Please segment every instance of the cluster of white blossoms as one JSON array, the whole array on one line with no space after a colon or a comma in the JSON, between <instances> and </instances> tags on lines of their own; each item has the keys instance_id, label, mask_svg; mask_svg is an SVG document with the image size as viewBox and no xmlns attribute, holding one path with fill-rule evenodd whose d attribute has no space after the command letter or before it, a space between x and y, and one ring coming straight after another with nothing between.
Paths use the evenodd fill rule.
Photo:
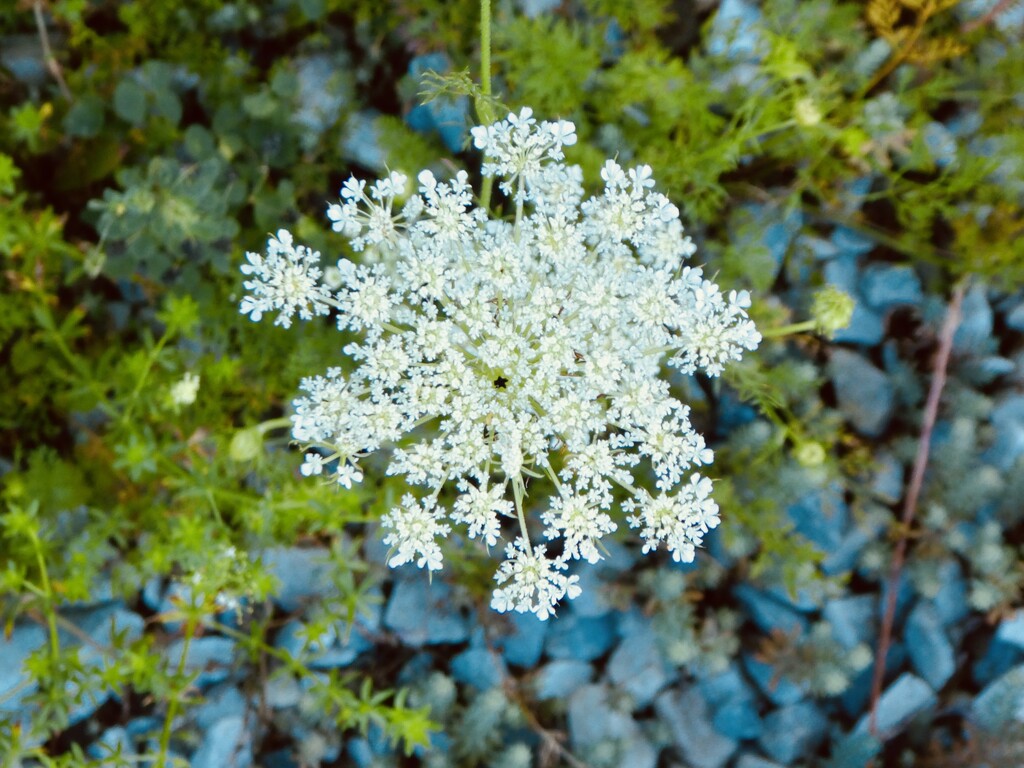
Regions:
<instances>
[{"instance_id":1,"label":"cluster of white blossoms","mask_svg":"<svg viewBox=\"0 0 1024 768\"><path fill-rule=\"evenodd\" d=\"M689 422L689 408L671 395L663 367L717 376L727 362L756 347L761 337L747 315L748 293L724 293L697 268L682 264L695 250L668 198L655 191L650 166L625 169L609 159L602 168L603 192L584 201L580 168L564 164L563 148L577 141L572 122L537 122L525 108L501 122L472 129L474 143L484 154L483 174L502 177L501 188L515 206L514 221L495 217L475 205L465 171L446 182L423 170L414 191L399 172L369 185L352 177L326 212L335 229L366 257L359 263L343 258L322 274L319 254L295 243L287 230L270 239L266 257L249 253L241 311L255 319L276 311L278 325L335 311L338 329L357 339L343 348L351 364L302 381L303 396L294 401L293 438L307 447L303 475L332 475L345 488L361 480L360 459L383 448L391 449L387 472L424 491L407 494L383 519L392 567L412 562L432 571L442 567L441 541L456 526L493 548L506 538L491 605L498 611L532 612L545 620L562 598L579 595L578 577L567 573L572 560L600 561L601 538L617 530L616 516L638 531L647 553L664 545L676 561L688 562L719 519L709 480L697 471L714 457ZM550 483L550 499L527 499L531 484Z\"/></svg>"}]
</instances>

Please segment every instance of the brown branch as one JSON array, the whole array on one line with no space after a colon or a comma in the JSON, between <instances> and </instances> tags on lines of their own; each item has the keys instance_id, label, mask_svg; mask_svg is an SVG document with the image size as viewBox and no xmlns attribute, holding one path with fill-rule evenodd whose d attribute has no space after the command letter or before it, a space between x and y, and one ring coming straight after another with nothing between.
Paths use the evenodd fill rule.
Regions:
<instances>
[{"instance_id":1,"label":"brown branch","mask_svg":"<svg viewBox=\"0 0 1024 768\"><path fill-rule=\"evenodd\" d=\"M870 706L869 727L871 734L877 737L877 708L885 672L885 663L891 642L896 606L897 586L905 559L909 532L914 519L928 461L931 438L937 417L940 400L945 384L955 331L960 323L962 303L967 281L961 281L955 287L939 336L939 346L935 358L932 378L923 415L921 431L911 476L904 500L899 536L892 556L889 575L887 600L880 633L873 672Z\"/></svg>"},{"instance_id":2,"label":"brown branch","mask_svg":"<svg viewBox=\"0 0 1024 768\"><path fill-rule=\"evenodd\" d=\"M42 8L42 0L33 0L33 11L41 45L48 69L54 78L63 97L68 101L72 101L72 95L63 77L62 69L51 48Z\"/></svg>"},{"instance_id":3,"label":"brown branch","mask_svg":"<svg viewBox=\"0 0 1024 768\"><path fill-rule=\"evenodd\" d=\"M977 18L966 22L961 25L960 32L966 34L986 25L992 21L1004 11L1014 5L1017 0L999 0L988 12Z\"/></svg>"}]
</instances>

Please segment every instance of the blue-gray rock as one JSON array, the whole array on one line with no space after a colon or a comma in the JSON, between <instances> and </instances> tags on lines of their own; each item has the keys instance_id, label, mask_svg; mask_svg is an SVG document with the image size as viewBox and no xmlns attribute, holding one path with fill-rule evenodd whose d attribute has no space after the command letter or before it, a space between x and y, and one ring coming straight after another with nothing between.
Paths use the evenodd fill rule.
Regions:
<instances>
[{"instance_id":1,"label":"blue-gray rock","mask_svg":"<svg viewBox=\"0 0 1024 768\"><path fill-rule=\"evenodd\" d=\"M825 764L825 768L862 768L871 764L881 751L881 742L868 732L854 732L842 736L833 743L831 756Z\"/></svg>"},{"instance_id":2,"label":"blue-gray rock","mask_svg":"<svg viewBox=\"0 0 1024 768\"><path fill-rule=\"evenodd\" d=\"M349 74L350 68L344 58L335 53L330 54L321 53L294 59L293 63L296 69L298 106L292 119L305 129L302 139L304 146L311 149L323 133L337 123L344 107L352 98L352 84Z\"/></svg>"},{"instance_id":3,"label":"blue-gray rock","mask_svg":"<svg viewBox=\"0 0 1024 768\"><path fill-rule=\"evenodd\" d=\"M290 748L284 748L269 752L261 752L260 757L260 764L261 768L300 768L299 763L295 760L294 751ZM356 765L363 768L363 764L357 762Z\"/></svg>"},{"instance_id":4,"label":"blue-gray rock","mask_svg":"<svg viewBox=\"0 0 1024 768\"><path fill-rule=\"evenodd\" d=\"M33 88L38 88L46 85L50 78L46 63L46 58L37 34L22 34L20 35L5 35L0 38L0 63L10 72L14 79Z\"/></svg>"},{"instance_id":5,"label":"blue-gray rock","mask_svg":"<svg viewBox=\"0 0 1024 768\"><path fill-rule=\"evenodd\" d=\"M569 659L552 661L546 664L539 670L533 680L532 685L535 697L538 701L567 697L593 679L594 670L591 664L583 661Z\"/></svg>"},{"instance_id":6,"label":"blue-gray rock","mask_svg":"<svg viewBox=\"0 0 1024 768\"><path fill-rule=\"evenodd\" d=\"M432 644L464 642L468 637L469 631L465 616L453 605L451 588L441 579L428 580L425 574L417 572L408 578L399 578L396 582L384 616L384 625L396 633L405 644L416 647Z\"/></svg>"},{"instance_id":7,"label":"blue-gray rock","mask_svg":"<svg viewBox=\"0 0 1024 768\"><path fill-rule=\"evenodd\" d=\"M756 755L748 753L745 753L739 757L735 764L735 768L784 768L779 764Z\"/></svg>"},{"instance_id":8,"label":"blue-gray rock","mask_svg":"<svg viewBox=\"0 0 1024 768\"><path fill-rule=\"evenodd\" d=\"M879 500L888 504L895 504L902 498L904 486L904 468L902 462L891 453L883 450L876 453L874 459L874 466L871 481L871 491Z\"/></svg>"},{"instance_id":9,"label":"blue-gray rock","mask_svg":"<svg viewBox=\"0 0 1024 768\"><path fill-rule=\"evenodd\" d=\"M1024 650L1024 610L1018 610L1016 613L1001 620L995 634L995 639L1015 646Z\"/></svg>"},{"instance_id":10,"label":"blue-gray rock","mask_svg":"<svg viewBox=\"0 0 1024 768\"><path fill-rule=\"evenodd\" d=\"M349 629L346 622L339 622L334 626L333 640L319 653L310 661L310 666L317 669L326 669L344 667L350 664L361 654L373 648L373 644L364 634L362 621L357 621L355 628Z\"/></svg>"},{"instance_id":11,"label":"blue-gray rock","mask_svg":"<svg viewBox=\"0 0 1024 768\"><path fill-rule=\"evenodd\" d=\"M718 417L718 428L727 433L754 421L758 415L757 411L747 402L740 399L737 394L725 388L722 392L718 405L719 410Z\"/></svg>"},{"instance_id":12,"label":"blue-gray rock","mask_svg":"<svg viewBox=\"0 0 1024 768\"><path fill-rule=\"evenodd\" d=\"M363 738L351 738L346 743L346 756L351 759L357 768L373 768L376 762L376 758L368 741Z\"/></svg>"},{"instance_id":13,"label":"blue-gray rock","mask_svg":"<svg viewBox=\"0 0 1024 768\"><path fill-rule=\"evenodd\" d=\"M804 698L805 694L804 690L783 676L777 674L776 670L770 665L757 660L752 655L744 653L742 658L744 667L760 691L776 706L785 706L796 703Z\"/></svg>"},{"instance_id":14,"label":"blue-gray rock","mask_svg":"<svg viewBox=\"0 0 1024 768\"><path fill-rule=\"evenodd\" d=\"M629 712L614 705L608 687L599 683L581 687L568 697L568 723L571 744L575 750L586 750L607 741L618 742L635 740L640 736L639 727Z\"/></svg>"},{"instance_id":15,"label":"blue-gray rock","mask_svg":"<svg viewBox=\"0 0 1024 768\"><path fill-rule=\"evenodd\" d=\"M213 724L205 734L201 743L192 758L191 768L247 768L252 765L252 734L248 732L243 717L235 715L220 720Z\"/></svg>"},{"instance_id":16,"label":"blue-gray rock","mask_svg":"<svg viewBox=\"0 0 1024 768\"><path fill-rule=\"evenodd\" d=\"M879 733L890 733L895 731L917 715L935 706L937 698L933 690L925 681L909 672L902 675L885 690L879 699L877 707L877 726ZM869 725L869 714L865 714L856 726L856 732L867 732Z\"/></svg>"},{"instance_id":17,"label":"blue-gray rock","mask_svg":"<svg viewBox=\"0 0 1024 768\"><path fill-rule=\"evenodd\" d=\"M933 600L936 612L941 622L947 627L959 624L969 613L967 584L964 578L962 568L956 559L947 559L939 567L940 587Z\"/></svg>"},{"instance_id":18,"label":"blue-gray rock","mask_svg":"<svg viewBox=\"0 0 1024 768\"><path fill-rule=\"evenodd\" d=\"M723 0L715 16L706 44L708 52L714 56L724 56L731 59L749 59L757 55L761 46L761 40L758 27L761 15L757 6L745 0Z\"/></svg>"},{"instance_id":19,"label":"blue-gray rock","mask_svg":"<svg viewBox=\"0 0 1024 768\"><path fill-rule=\"evenodd\" d=\"M986 356L964 360L958 369L958 375L977 388L990 385L997 379L1014 373L1017 369L1016 361L997 355L986 355Z\"/></svg>"},{"instance_id":20,"label":"blue-gray rock","mask_svg":"<svg viewBox=\"0 0 1024 768\"><path fill-rule=\"evenodd\" d=\"M924 126L921 134L923 141L936 165L941 169L956 164L958 147L955 136L941 122L931 121Z\"/></svg>"},{"instance_id":21,"label":"blue-gray rock","mask_svg":"<svg viewBox=\"0 0 1024 768\"><path fill-rule=\"evenodd\" d=\"M140 740L150 737L154 737L158 735L163 724L163 719L152 716L145 716L132 719L125 725L125 729L129 736L133 740Z\"/></svg>"},{"instance_id":22,"label":"blue-gray rock","mask_svg":"<svg viewBox=\"0 0 1024 768\"><path fill-rule=\"evenodd\" d=\"M705 701L713 711L728 702L740 698L754 698L755 694L747 682L735 661L725 671L700 677L697 682L698 688Z\"/></svg>"},{"instance_id":23,"label":"blue-gray rock","mask_svg":"<svg viewBox=\"0 0 1024 768\"><path fill-rule=\"evenodd\" d=\"M152 579L148 579L142 587L142 604L146 607L152 610L162 610L161 605L164 598L164 585L163 580L159 577L153 577Z\"/></svg>"},{"instance_id":24,"label":"blue-gray rock","mask_svg":"<svg viewBox=\"0 0 1024 768\"><path fill-rule=\"evenodd\" d=\"M821 570L827 576L836 576L851 571L855 568L866 545L874 540L872 535L858 527L853 527L847 532L839 546L822 561Z\"/></svg>"},{"instance_id":25,"label":"blue-gray rock","mask_svg":"<svg viewBox=\"0 0 1024 768\"><path fill-rule=\"evenodd\" d=\"M831 627L833 638L848 651L860 644L869 643L875 637L877 596L873 595L857 595L829 601L823 609L823 617Z\"/></svg>"},{"instance_id":26,"label":"blue-gray rock","mask_svg":"<svg viewBox=\"0 0 1024 768\"><path fill-rule=\"evenodd\" d=\"M875 242L870 238L844 226L837 226L831 233L830 238L837 250L839 256L849 256L858 257L868 253L875 247ZM866 176L852 181L847 192L853 197L863 197L870 189L872 180Z\"/></svg>"},{"instance_id":27,"label":"blue-gray rock","mask_svg":"<svg viewBox=\"0 0 1024 768\"><path fill-rule=\"evenodd\" d=\"M1007 326L1013 330L1020 332L1024 332L1024 300L1015 306L1006 314L1005 319Z\"/></svg>"},{"instance_id":28,"label":"blue-gray rock","mask_svg":"<svg viewBox=\"0 0 1024 768\"><path fill-rule=\"evenodd\" d=\"M620 623L622 639L609 660L607 671L608 678L619 687L631 695L637 708L646 707L658 692L669 682L669 669L650 623L634 612L624 616Z\"/></svg>"},{"instance_id":29,"label":"blue-gray rock","mask_svg":"<svg viewBox=\"0 0 1024 768\"><path fill-rule=\"evenodd\" d=\"M382 145L380 131L376 123L380 115L371 110L363 110L349 115L340 144L341 152L344 158L376 173L384 173L387 168L387 154Z\"/></svg>"},{"instance_id":30,"label":"blue-gray rock","mask_svg":"<svg viewBox=\"0 0 1024 768\"><path fill-rule=\"evenodd\" d=\"M860 271L856 257L850 256L833 258L825 264L823 274L826 282L840 289L856 298L859 282ZM832 250L830 256L836 256L835 246L830 243Z\"/></svg>"},{"instance_id":31,"label":"blue-gray rock","mask_svg":"<svg viewBox=\"0 0 1024 768\"><path fill-rule=\"evenodd\" d=\"M224 684L207 691L202 702L191 713L196 725L204 731L213 727L215 723L226 718L244 716L248 708L247 701L236 686L228 684Z\"/></svg>"},{"instance_id":32,"label":"blue-gray rock","mask_svg":"<svg viewBox=\"0 0 1024 768\"><path fill-rule=\"evenodd\" d=\"M288 672L284 670L270 677L264 687L264 698L266 705L273 709L282 709L292 707L298 704L302 697L302 690L297 680Z\"/></svg>"},{"instance_id":33,"label":"blue-gray rock","mask_svg":"<svg viewBox=\"0 0 1024 768\"><path fill-rule=\"evenodd\" d=\"M414 106L406 116L406 123L414 130L422 132L436 132L451 152L461 151L468 132L468 97L462 96L457 98L442 97ZM416 81L420 81L424 74L430 71L442 74L450 70L451 62L445 54L435 52L413 57L408 66L408 72Z\"/></svg>"},{"instance_id":34,"label":"blue-gray rock","mask_svg":"<svg viewBox=\"0 0 1024 768\"><path fill-rule=\"evenodd\" d=\"M321 599L334 593L334 589L331 574L335 569L329 561L330 551L325 548L278 547L269 549L263 554L263 563L268 573L279 581L280 587L274 596L275 601L284 611L292 612L301 608L305 602L311 599Z\"/></svg>"},{"instance_id":35,"label":"blue-gray rock","mask_svg":"<svg viewBox=\"0 0 1024 768\"><path fill-rule=\"evenodd\" d=\"M756 739L762 731L762 725L758 710L756 693L744 677L737 664L733 663L725 672L701 678L697 686L712 712L712 723L718 732L734 740Z\"/></svg>"},{"instance_id":36,"label":"blue-gray rock","mask_svg":"<svg viewBox=\"0 0 1024 768\"><path fill-rule=\"evenodd\" d=\"M860 292L869 308L882 313L901 306L919 306L923 299L923 293L920 280L912 267L872 264L865 269L860 281Z\"/></svg>"},{"instance_id":37,"label":"blue-gray rock","mask_svg":"<svg viewBox=\"0 0 1024 768\"><path fill-rule=\"evenodd\" d=\"M801 758L810 757L825 737L828 721L815 705L808 701L802 701L774 711L767 715L764 722L764 729L759 742L762 748L768 756L784 765L791 765Z\"/></svg>"},{"instance_id":38,"label":"blue-gray rock","mask_svg":"<svg viewBox=\"0 0 1024 768\"><path fill-rule=\"evenodd\" d=\"M187 673L199 673L195 681L196 685L202 687L211 685L221 682L227 678L234 659L234 642L228 638L212 636L193 638L188 649L185 668ZM169 663L176 664L181 657L184 649L184 639L178 639L165 649L164 654Z\"/></svg>"},{"instance_id":39,"label":"blue-gray rock","mask_svg":"<svg viewBox=\"0 0 1024 768\"><path fill-rule=\"evenodd\" d=\"M494 640L495 647L502 651L505 661L509 664L529 668L536 666L540 659L550 622L540 621L532 614L512 613L507 619L512 629Z\"/></svg>"},{"instance_id":40,"label":"blue-gray rock","mask_svg":"<svg viewBox=\"0 0 1024 768\"><path fill-rule=\"evenodd\" d=\"M568 613L552 620L546 643L546 652L551 659L576 659L584 661L591 661L605 654L614 644L616 637L616 623L612 614L595 618L584 618Z\"/></svg>"},{"instance_id":41,"label":"blue-gray rock","mask_svg":"<svg viewBox=\"0 0 1024 768\"><path fill-rule=\"evenodd\" d=\"M690 688L683 691L668 690L661 693L655 701L655 709L660 719L668 726L673 742L682 754L687 764L693 768L722 768L736 751L737 743L716 730L711 720L707 705L697 688Z\"/></svg>"},{"instance_id":42,"label":"blue-gray rock","mask_svg":"<svg viewBox=\"0 0 1024 768\"><path fill-rule=\"evenodd\" d=\"M735 596L745 608L747 613L758 627L764 632L769 633L776 629L789 633L796 631L804 631L807 626L807 619L797 611L765 593L747 584L740 584L732 590Z\"/></svg>"},{"instance_id":43,"label":"blue-gray rock","mask_svg":"<svg viewBox=\"0 0 1024 768\"><path fill-rule=\"evenodd\" d=\"M887 376L868 361L856 353L840 348L834 348L828 364L829 374L834 387L840 412L858 432L868 437L879 437L885 430L892 416L895 405L895 391Z\"/></svg>"},{"instance_id":44,"label":"blue-gray rock","mask_svg":"<svg viewBox=\"0 0 1024 768\"><path fill-rule=\"evenodd\" d=\"M983 729L996 733L1014 721L1024 722L1024 664L1009 670L985 687L975 699L971 708L971 720Z\"/></svg>"},{"instance_id":45,"label":"blue-gray rock","mask_svg":"<svg viewBox=\"0 0 1024 768\"><path fill-rule=\"evenodd\" d=\"M607 584L602 575L602 569L597 567L586 567L578 570L575 575L579 577L578 587L583 591L578 597L572 600L568 607L573 614L581 618L595 618L607 615L614 609L607 597Z\"/></svg>"},{"instance_id":46,"label":"blue-gray rock","mask_svg":"<svg viewBox=\"0 0 1024 768\"><path fill-rule=\"evenodd\" d=\"M759 738L763 730L763 726L756 703L753 699L741 699L727 702L715 711L711 721L718 732L734 740L746 740Z\"/></svg>"},{"instance_id":47,"label":"blue-gray rock","mask_svg":"<svg viewBox=\"0 0 1024 768\"><path fill-rule=\"evenodd\" d=\"M952 676L956 669L954 650L946 634L942 623L932 603L922 601L917 604L909 615L904 632L905 642L912 665L918 673L935 691L939 691Z\"/></svg>"},{"instance_id":48,"label":"blue-gray rock","mask_svg":"<svg viewBox=\"0 0 1024 768\"><path fill-rule=\"evenodd\" d=\"M1005 472L1012 470L1019 458L1024 455L1024 397L1016 393L1001 398L993 409L989 418L995 430L995 439L992 446L983 453L983 458L994 467Z\"/></svg>"},{"instance_id":49,"label":"blue-gray rock","mask_svg":"<svg viewBox=\"0 0 1024 768\"><path fill-rule=\"evenodd\" d=\"M871 692L873 671L874 664L872 663L854 675L848 687L839 697L839 702L843 709L850 717L854 717L864 712L868 704ZM901 642L893 642L889 647L886 659L886 676L891 675L904 666L907 654ZM871 645L874 652L876 643L872 641Z\"/></svg>"},{"instance_id":50,"label":"blue-gray rock","mask_svg":"<svg viewBox=\"0 0 1024 768\"><path fill-rule=\"evenodd\" d=\"M25 662L31 654L43 646L47 641L47 632L41 627L34 624L23 624L15 626L9 637L5 638L4 633L0 632L0 657L3 661L0 665L0 711L15 712L21 707L21 703L25 697L35 691L37 686L30 682L24 667ZM26 687L18 688L27 683Z\"/></svg>"},{"instance_id":51,"label":"blue-gray rock","mask_svg":"<svg viewBox=\"0 0 1024 768\"><path fill-rule=\"evenodd\" d=\"M850 320L846 327L836 330L832 338L837 342L856 344L862 346L874 346L881 342L885 333L885 325L882 315L868 308L859 298L855 303Z\"/></svg>"},{"instance_id":52,"label":"blue-gray rock","mask_svg":"<svg viewBox=\"0 0 1024 768\"><path fill-rule=\"evenodd\" d=\"M481 691L501 685L502 681L507 677L507 670L500 656L484 647L471 647L458 655L451 661L451 669L453 678L458 681L475 687Z\"/></svg>"},{"instance_id":53,"label":"blue-gray rock","mask_svg":"<svg viewBox=\"0 0 1024 768\"><path fill-rule=\"evenodd\" d=\"M807 233L803 233L798 238L798 242L801 246L809 251L817 260L824 261L835 257L839 252L835 244L828 239Z\"/></svg>"},{"instance_id":54,"label":"blue-gray rock","mask_svg":"<svg viewBox=\"0 0 1024 768\"><path fill-rule=\"evenodd\" d=\"M561 6L561 0L519 0L518 4L524 15L530 18L535 18L544 14L551 13Z\"/></svg>"},{"instance_id":55,"label":"blue-gray rock","mask_svg":"<svg viewBox=\"0 0 1024 768\"><path fill-rule=\"evenodd\" d=\"M620 574L630 572L636 564L638 550L633 547L628 547L620 542L609 541L604 544L606 552L603 558L593 565L578 569L575 574L580 576L580 584L583 594L571 601L568 605L569 610L576 615L588 618L595 618L611 612L616 608L608 599L608 581L614 581Z\"/></svg>"},{"instance_id":56,"label":"blue-gray rock","mask_svg":"<svg viewBox=\"0 0 1024 768\"><path fill-rule=\"evenodd\" d=\"M895 618L897 625L900 624L910 607L912 601L916 595L916 591L907 572L902 571L896 584L896 595ZM878 605L878 617L880 622L888 608L888 602L891 585L888 578L883 585Z\"/></svg>"},{"instance_id":57,"label":"blue-gray rock","mask_svg":"<svg viewBox=\"0 0 1024 768\"><path fill-rule=\"evenodd\" d=\"M989 643L983 656L972 665L972 674L974 681L980 685L987 684L1020 663L1022 656L1021 650L1015 645L1001 641L993 637Z\"/></svg>"},{"instance_id":58,"label":"blue-gray rock","mask_svg":"<svg viewBox=\"0 0 1024 768\"><path fill-rule=\"evenodd\" d=\"M963 300L961 321L954 335L953 345L956 351L968 354L976 354L991 343L994 317L992 309L988 301L985 287L980 284L976 284L969 289Z\"/></svg>"},{"instance_id":59,"label":"blue-gray rock","mask_svg":"<svg viewBox=\"0 0 1024 768\"><path fill-rule=\"evenodd\" d=\"M849 510L844 498L844 490L838 482L832 482L826 487L806 494L788 508L788 513L795 526L796 531L825 552L830 553L838 549L849 525Z\"/></svg>"}]
</instances>

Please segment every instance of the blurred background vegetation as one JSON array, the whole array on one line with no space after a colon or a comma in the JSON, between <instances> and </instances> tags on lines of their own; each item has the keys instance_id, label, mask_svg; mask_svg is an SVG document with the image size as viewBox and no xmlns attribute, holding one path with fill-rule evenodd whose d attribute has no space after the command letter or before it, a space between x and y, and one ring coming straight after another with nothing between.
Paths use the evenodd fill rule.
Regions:
<instances>
[{"instance_id":1,"label":"blurred background vegetation","mask_svg":"<svg viewBox=\"0 0 1024 768\"><path fill-rule=\"evenodd\" d=\"M982 675L970 671L1021 597L1023 406L1019 405L1024 264L1024 74L1019 3L940 0L727 0L587 0L494 2L494 104L480 98L478 0L19 0L0 6L0 355L0 610L14 677L0 677L0 756L60 764L123 760L87 750L103 725L138 723L130 747L185 757L208 737L188 715L221 671L262 702L268 677L291 677L304 685L303 736L260 703L259 724L247 737L256 756L282 751L319 763L311 732L336 741L362 730L384 766L390 743L431 765L520 765L524 750L575 760L551 733L565 724L565 703L542 704L509 685L475 696L449 683L447 646L415 676L400 632L379 617L395 593L373 524L403 489L380 472L350 492L299 478L285 418L298 381L340 355L331 326L258 327L238 314L240 260L282 225L327 255L346 249L321 215L346 176L478 166L466 136L481 111L531 106L539 117L574 120L581 142L568 154L592 185L605 157L650 165L700 246L698 257L726 288L750 288L762 330L817 316L813 298L829 284L858 298L852 324L833 339L809 331L771 341L722 382L674 380L718 451L716 491L724 526L692 573L654 557L605 572L595 584L611 610L643 616L678 680L721 672L745 653L821 701L832 724L800 759L896 760L900 752L975 755L975 730L949 711L923 732L899 728L867 745L843 739L869 706L866 689L845 706L836 698L864 679L866 646L829 629L829 601L879 593L898 537L913 540L900 615L960 579L962 612L944 630L959 660L936 690L945 703L972 696L1021 658L1011 653ZM895 519L916 446L945 304L954 287L967 293L932 462L912 531ZM490 569L486 555L453 542L450 609L498 638L510 627L486 610ZM348 646L354 631L367 639L354 664L317 666L318 653ZM571 745L591 766L624 764L621 752ZM763 618L766 603L809 618L788 629ZM324 557L312 574L296 577L289 556L307 551ZM1006 755L1021 747L1021 734L999 722ZM303 623L294 648L280 639L297 617ZM903 653L885 679L910 665Z\"/></svg>"}]
</instances>

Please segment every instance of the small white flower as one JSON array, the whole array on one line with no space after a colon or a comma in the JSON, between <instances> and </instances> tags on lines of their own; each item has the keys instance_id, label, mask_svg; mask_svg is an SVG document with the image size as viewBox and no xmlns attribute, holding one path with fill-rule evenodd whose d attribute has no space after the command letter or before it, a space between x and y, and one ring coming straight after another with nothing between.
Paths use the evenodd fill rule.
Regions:
<instances>
[{"instance_id":1,"label":"small white flower","mask_svg":"<svg viewBox=\"0 0 1024 768\"><path fill-rule=\"evenodd\" d=\"M306 453L304 459L304 463L300 466L300 471L303 476L313 476L320 475L323 471L323 458L320 454L312 453Z\"/></svg>"},{"instance_id":2,"label":"small white flower","mask_svg":"<svg viewBox=\"0 0 1024 768\"><path fill-rule=\"evenodd\" d=\"M451 517L454 522L467 524L468 528L467 534L471 539L480 538L484 540L488 547L496 545L500 537L500 518L514 516L514 506L512 502L504 499L505 485L480 488L464 481L458 486L463 492L455 502Z\"/></svg>"},{"instance_id":3,"label":"small white flower","mask_svg":"<svg viewBox=\"0 0 1024 768\"><path fill-rule=\"evenodd\" d=\"M360 483L363 479L363 474L358 467L347 462L344 462L339 464L335 477L337 482L345 488L350 489L354 483Z\"/></svg>"},{"instance_id":4,"label":"small white flower","mask_svg":"<svg viewBox=\"0 0 1024 768\"><path fill-rule=\"evenodd\" d=\"M179 407L193 404L195 402L200 384L200 375L189 372L186 372L181 380L172 385L169 393L172 404Z\"/></svg>"},{"instance_id":5,"label":"small white flower","mask_svg":"<svg viewBox=\"0 0 1024 768\"><path fill-rule=\"evenodd\" d=\"M443 557L437 538L445 536L451 531L450 526L442 522L444 515L444 509L435 505L432 499L418 500L408 493L403 497L401 505L393 509L382 518L382 524L385 529L390 529L390 533L384 538L384 543L398 550L388 561L389 567L397 567L410 562L415 562L418 567L433 571L441 569Z\"/></svg>"},{"instance_id":6,"label":"small white flower","mask_svg":"<svg viewBox=\"0 0 1024 768\"><path fill-rule=\"evenodd\" d=\"M239 311L258 322L264 313L275 311L279 313L274 324L289 327L293 316L297 314L303 319L309 320L315 315L325 315L329 313L330 292L319 283L323 273L318 266L320 254L304 246L294 246L291 234L283 229L278 231L277 236L269 238L266 257L253 253L246 254L249 263L242 266L241 272L254 278L243 282L244 287L253 293L242 298Z\"/></svg>"},{"instance_id":7,"label":"small white flower","mask_svg":"<svg viewBox=\"0 0 1024 768\"><path fill-rule=\"evenodd\" d=\"M554 614L555 605L568 594L571 599L579 594L578 576L567 576L562 573L566 567L563 561L546 558L546 548L542 545L535 547L531 553L522 537L507 545L506 558L494 577L499 586L493 593L490 607L499 612L515 611L521 613L532 612L542 621Z\"/></svg>"}]
</instances>

